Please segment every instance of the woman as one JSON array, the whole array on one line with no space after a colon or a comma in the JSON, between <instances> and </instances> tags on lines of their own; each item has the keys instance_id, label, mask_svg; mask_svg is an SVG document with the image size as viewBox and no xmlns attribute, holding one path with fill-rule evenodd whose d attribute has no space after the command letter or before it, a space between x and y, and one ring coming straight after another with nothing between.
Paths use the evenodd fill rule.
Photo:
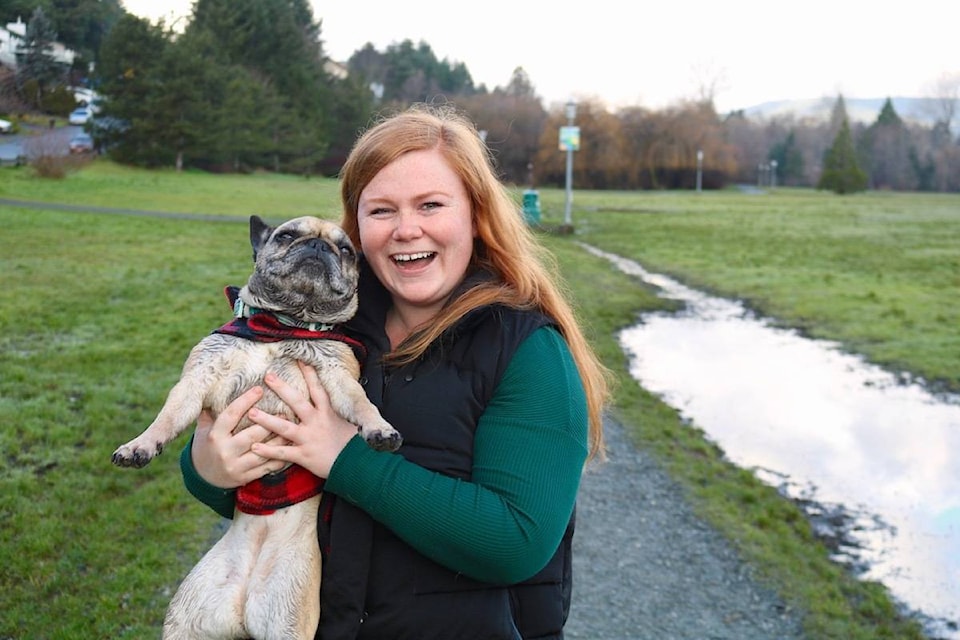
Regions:
<instances>
[{"instance_id":1,"label":"woman","mask_svg":"<svg viewBox=\"0 0 960 640\"><path fill-rule=\"evenodd\" d=\"M405 438L399 453L373 452L357 435L355 427L334 415L313 371L305 369L311 398L305 398L272 377L265 382L297 412L299 425L252 409L259 390L243 395L212 424L204 419L181 459L186 483L192 493L223 515L233 517L233 489L293 461L326 480L319 530L324 556L319 638L561 638L570 600L570 560L574 505L583 464L589 455L602 455L601 409L607 397L606 376L550 274L555 271L492 170L488 154L474 127L452 109L416 107L380 122L360 137L342 171L343 226L364 257L358 314L344 329L368 348L362 379L369 397ZM258 426L230 435L238 420L246 411ZM282 436L284 445L259 443L269 432Z\"/></svg>"}]
</instances>

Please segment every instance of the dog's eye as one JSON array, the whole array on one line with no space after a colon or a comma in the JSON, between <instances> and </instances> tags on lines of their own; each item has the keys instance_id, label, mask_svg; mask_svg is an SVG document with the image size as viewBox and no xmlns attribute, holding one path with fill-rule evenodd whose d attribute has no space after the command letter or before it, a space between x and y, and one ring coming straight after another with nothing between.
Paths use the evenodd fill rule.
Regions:
<instances>
[{"instance_id":1,"label":"dog's eye","mask_svg":"<svg viewBox=\"0 0 960 640\"><path fill-rule=\"evenodd\" d=\"M288 244L292 242L295 238L294 234L288 231L284 231L276 234L274 238L276 241L282 244Z\"/></svg>"},{"instance_id":2,"label":"dog's eye","mask_svg":"<svg viewBox=\"0 0 960 640\"><path fill-rule=\"evenodd\" d=\"M340 254L344 257L354 257L355 253L352 247L345 245L339 246Z\"/></svg>"}]
</instances>

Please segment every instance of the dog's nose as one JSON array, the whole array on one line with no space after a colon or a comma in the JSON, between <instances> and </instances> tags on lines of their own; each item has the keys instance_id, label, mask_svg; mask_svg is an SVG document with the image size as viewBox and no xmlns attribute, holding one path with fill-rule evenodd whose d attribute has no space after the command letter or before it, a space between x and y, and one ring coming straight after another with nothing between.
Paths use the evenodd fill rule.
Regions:
<instances>
[{"instance_id":1,"label":"dog's nose","mask_svg":"<svg viewBox=\"0 0 960 640\"><path fill-rule=\"evenodd\" d=\"M307 246L319 253L330 253L332 250L329 244L319 238L312 238L307 242Z\"/></svg>"}]
</instances>

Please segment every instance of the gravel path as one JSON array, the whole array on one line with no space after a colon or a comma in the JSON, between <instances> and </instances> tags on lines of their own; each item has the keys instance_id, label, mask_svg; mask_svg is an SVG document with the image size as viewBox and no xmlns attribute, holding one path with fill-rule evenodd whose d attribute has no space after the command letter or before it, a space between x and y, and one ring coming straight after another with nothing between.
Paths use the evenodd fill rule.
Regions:
<instances>
[{"instance_id":1,"label":"gravel path","mask_svg":"<svg viewBox=\"0 0 960 640\"><path fill-rule=\"evenodd\" d=\"M691 511L680 489L655 462L629 442L622 426L608 418L605 425L609 461L589 467L581 484L574 541L574 572L573 603L565 635L570 640L677 640L773 640L802 638L799 617L786 609L778 597L753 579L751 569L724 538Z\"/></svg>"}]
</instances>

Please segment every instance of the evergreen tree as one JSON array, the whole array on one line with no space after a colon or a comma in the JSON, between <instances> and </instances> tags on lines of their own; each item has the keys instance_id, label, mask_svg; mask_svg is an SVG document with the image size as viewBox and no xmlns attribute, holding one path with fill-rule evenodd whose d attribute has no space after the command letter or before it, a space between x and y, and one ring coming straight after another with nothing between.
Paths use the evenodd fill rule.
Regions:
<instances>
[{"instance_id":1,"label":"evergreen tree","mask_svg":"<svg viewBox=\"0 0 960 640\"><path fill-rule=\"evenodd\" d=\"M891 99L887 98L876 120L864 133L861 140L860 149L861 162L868 175L870 184L876 189L887 189L908 190L916 188L919 178L917 171L920 165L914 162L915 154L911 144L909 131L895 110Z\"/></svg>"},{"instance_id":2,"label":"evergreen tree","mask_svg":"<svg viewBox=\"0 0 960 640\"><path fill-rule=\"evenodd\" d=\"M53 57L53 45L56 41L57 37L53 24L47 16L42 7L37 7L27 23L23 42L16 53L18 82L23 98L37 108L43 110L43 96L65 82L67 67Z\"/></svg>"},{"instance_id":3,"label":"evergreen tree","mask_svg":"<svg viewBox=\"0 0 960 640\"><path fill-rule=\"evenodd\" d=\"M118 0L3 0L0 4L0 24L14 22L19 18L25 19L32 15L36 8L41 7L57 35L57 41L78 54L79 60L75 61L75 68L80 66L82 72L86 74L86 63L97 60L98 53L105 36L123 15L125 11Z\"/></svg>"},{"instance_id":4,"label":"evergreen tree","mask_svg":"<svg viewBox=\"0 0 960 640\"><path fill-rule=\"evenodd\" d=\"M836 136L844 124L844 123L848 123L848 116L843 96L840 93L835 101L831 111L830 124L830 131L832 135Z\"/></svg>"},{"instance_id":5,"label":"evergreen tree","mask_svg":"<svg viewBox=\"0 0 960 640\"><path fill-rule=\"evenodd\" d=\"M400 43L388 46L384 58L384 75L382 80L384 87L384 100L402 103L421 102L428 102L439 96L471 95L474 91L472 79L465 65L439 61L428 43L422 42L415 46L411 40L407 39Z\"/></svg>"},{"instance_id":6,"label":"evergreen tree","mask_svg":"<svg viewBox=\"0 0 960 640\"><path fill-rule=\"evenodd\" d=\"M776 160L777 166L778 180L785 185L798 185L803 178L804 172L804 163L802 153L796 141L795 131L791 131L784 142L774 145L768 156L768 160Z\"/></svg>"},{"instance_id":7,"label":"evergreen tree","mask_svg":"<svg viewBox=\"0 0 960 640\"><path fill-rule=\"evenodd\" d=\"M841 124L840 129L832 145L825 155L824 162L824 168L818 184L818 189L829 189L841 195L865 190L867 185L867 177L865 173L859 166L852 136L850 130L848 121L844 119Z\"/></svg>"},{"instance_id":8,"label":"evergreen tree","mask_svg":"<svg viewBox=\"0 0 960 640\"><path fill-rule=\"evenodd\" d=\"M163 93L163 61L171 41L160 25L152 25L147 21L128 14L120 19L105 41L101 51L101 62L97 69L99 89L102 97L100 119L114 124L101 141L118 161L155 166L173 163L176 152L158 143L169 123L161 105ZM121 134L113 140L111 134Z\"/></svg>"},{"instance_id":9,"label":"evergreen tree","mask_svg":"<svg viewBox=\"0 0 960 640\"><path fill-rule=\"evenodd\" d=\"M274 165L298 171L307 170L323 156L332 137L330 133L337 125L330 117L333 107L332 80L323 69L323 58L318 25L306 0L198 0L194 6L194 17L186 32L208 31L219 47L219 54L224 64L241 67L271 88L261 96L265 98L269 95L279 99L259 105L260 111L269 111L275 119L273 130ZM251 99L255 92L245 94Z\"/></svg>"},{"instance_id":10,"label":"evergreen tree","mask_svg":"<svg viewBox=\"0 0 960 640\"><path fill-rule=\"evenodd\" d=\"M153 116L151 120L150 132L154 145L164 150L164 156L173 156L177 171L183 169L185 157L195 161L201 158L221 159L219 151L234 132L226 127L230 122L218 117L220 113L219 108L225 97L229 68L218 57L217 43L207 33L192 31L168 43L163 52L161 63L154 74L161 81L155 84L150 101Z\"/></svg>"}]
</instances>

